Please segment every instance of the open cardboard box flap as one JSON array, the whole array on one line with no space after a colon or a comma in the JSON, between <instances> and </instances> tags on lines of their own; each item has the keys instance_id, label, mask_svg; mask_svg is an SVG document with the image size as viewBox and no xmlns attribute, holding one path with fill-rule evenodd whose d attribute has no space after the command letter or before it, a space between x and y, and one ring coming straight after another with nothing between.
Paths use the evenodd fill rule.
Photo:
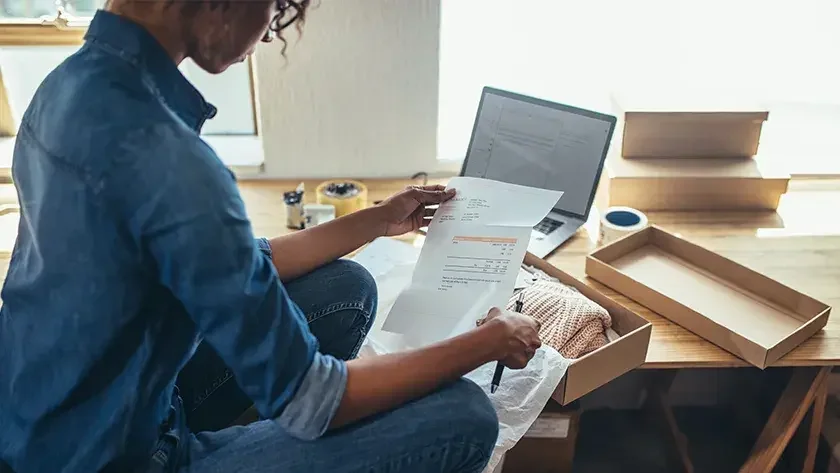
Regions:
<instances>
[{"instance_id":1,"label":"open cardboard box flap","mask_svg":"<svg viewBox=\"0 0 840 473\"><path fill-rule=\"evenodd\" d=\"M612 327L621 337L600 348L572 361L565 375L551 398L559 403L565 405L596 389L621 375L638 367L645 361L652 328L651 323L580 280L564 272L532 254L527 252L524 263L542 271L548 275L556 278L566 285L576 288L585 296L605 308L610 314L613 323Z\"/></svg>"},{"instance_id":2,"label":"open cardboard box flap","mask_svg":"<svg viewBox=\"0 0 840 473\"><path fill-rule=\"evenodd\" d=\"M675 323L762 369L772 364L825 326L830 312L829 306L720 255L689 242L656 226L652 226L622 238L593 252L586 260L586 274L654 311Z\"/></svg>"}]
</instances>

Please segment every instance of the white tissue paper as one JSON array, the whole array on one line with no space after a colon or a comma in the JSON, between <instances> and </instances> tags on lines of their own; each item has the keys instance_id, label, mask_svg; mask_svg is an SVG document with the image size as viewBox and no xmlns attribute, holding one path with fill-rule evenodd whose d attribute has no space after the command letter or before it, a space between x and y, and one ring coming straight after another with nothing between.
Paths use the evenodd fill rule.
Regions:
<instances>
[{"instance_id":1,"label":"white tissue paper","mask_svg":"<svg viewBox=\"0 0 840 473\"><path fill-rule=\"evenodd\" d=\"M484 473L490 473L499 465L505 453L519 441L544 408L566 371L570 362L551 347L543 346L537 352L527 367L521 370L505 369L499 389L490 396L489 390L496 363L488 363L465 376L487 392L499 418L500 431L493 454ZM374 277L377 283L379 298L376 320L360 351L360 357L397 352L408 348L408 342L400 335L380 330L384 321L400 292L409 285L420 248L391 239L378 239L356 255L353 259L367 268Z\"/></svg>"},{"instance_id":2,"label":"white tissue paper","mask_svg":"<svg viewBox=\"0 0 840 473\"><path fill-rule=\"evenodd\" d=\"M537 418L550 398L566 371L570 361L564 358L554 349L548 346L539 348L525 370L505 370L499 387L496 392L489 396L499 418L500 430L492 456L485 473L492 472L502 459L504 454L519 441ZM482 387L488 394L496 363L489 363L470 373L466 377Z\"/></svg>"}]
</instances>

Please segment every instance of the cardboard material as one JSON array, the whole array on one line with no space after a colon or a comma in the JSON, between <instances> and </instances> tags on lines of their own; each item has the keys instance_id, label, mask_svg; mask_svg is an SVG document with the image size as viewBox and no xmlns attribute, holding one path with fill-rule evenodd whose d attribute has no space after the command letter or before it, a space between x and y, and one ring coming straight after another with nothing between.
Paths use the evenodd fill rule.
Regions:
<instances>
[{"instance_id":1,"label":"cardboard material","mask_svg":"<svg viewBox=\"0 0 840 473\"><path fill-rule=\"evenodd\" d=\"M580 411L578 407L563 407L550 400L544 410L520 441L510 450L505 455L503 465L499 471L503 473L567 473L571 472L579 427Z\"/></svg>"},{"instance_id":2,"label":"cardboard material","mask_svg":"<svg viewBox=\"0 0 840 473\"><path fill-rule=\"evenodd\" d=\"M640 365L645 361L652 328L651 324L643 318L581 281L553 266L532 254L527 252L524 263L538 269L568 285L576 288L585 296L602 306L609 312L613 322L613 328L621 337L598 349L572 361L564 377L554 392L552 399L561 404L566 405Z\"/></svg>"},{"instance_id":3,"label":"cardboard material","mask_svg":"<svg viewBox=\"0 0 840 473\"><path fill-rule=\"evenodd\" d=\"M695 98L689 101L672 97L653 96L641 94L626 95L613 97L613 104L624 123L621 148L623 157L631 159L638 158L718 158L751 157L757 154L762 127L769 115L768 111L755 104L738 103L730 99L711 100L707 97L698 97L694 94L682 94Z\"/></svg>"},{"instance_id":4,"label":"cardboard material","mask_svg":"<svg viewBox=\"0 0 840 473\"><path fill-rule=\"evenodd\" d=\"M694 159L668 158L646 159L625 159L615 155L609 157L606 165L608 206L626 206L643 210L776 210L782 195L787 192L791 175L778 172L752 158L712 158Z\"/></svg>"},{"instance_id":5,"label":"cardboard material","mask_svg":"<svg viewBox=\"0 0 840 473\"><path fill-rule=\"evenodd\" d=\"M629 112L625 112L622 153L625 158L716 158L749 157L757 154L762 127L768 116L767 112Z\"/></svg>"},{"instance_id":6,"label":"cardboard material","mask_svg":"<svg viewBox=\"0 0 840 473\"><path fill-rule=\"evenodd\" d=\"M586 260L586 274L757 367L766 368L824 327L830 312L829 306L735 262L687 241L656 226L652 226L614 242L592 253Z\"/></svg>"}]
</instances>

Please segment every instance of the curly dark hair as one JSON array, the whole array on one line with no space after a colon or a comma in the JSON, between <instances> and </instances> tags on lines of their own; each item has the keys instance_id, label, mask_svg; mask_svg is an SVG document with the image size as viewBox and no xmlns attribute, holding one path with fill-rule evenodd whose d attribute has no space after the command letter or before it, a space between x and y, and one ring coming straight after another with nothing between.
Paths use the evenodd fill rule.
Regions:
<instances>
[{"instance_id":1,"label":"curly dark hair","mask_svg":"<svg viewBox=\"0 0 840 473\"><path fill-rule=\"evenodd\" d=\"M306 16L307 11L311 4L311 0L274 0L278 9L278 13L272 20L262 40L264 42L270 42L276 37L284 43L281 52L285 57L287 42L282 36L281 32L289 26L295 25L299 34L302 33L302 29ZM226 9L230 7L234 0L204 0L198 1L166 0L168 5L180 4L183 12L187 15L194 15L203 5L209 5L210 9L214 10L218 8ZM107 0L106 5L110 4L114 0Z\"/></svg>"},{"instance_id":2,"label":"curly dark hair","mask_svg":"<svg viewBox=\"0 0 840 473\"><path fill-rule=\"evenodd\" d=\"M270 42L275 34L283 43L281 54L285 55L286 49L288 45L286 41L282 36L282 31L291 25L295 25L299 33L302 33L302 28L305 21L307 9L308 9L312 0L275 0L279 12L272 20L266 35L263 39L264 42Z\"/></svg>"}]
</instances>

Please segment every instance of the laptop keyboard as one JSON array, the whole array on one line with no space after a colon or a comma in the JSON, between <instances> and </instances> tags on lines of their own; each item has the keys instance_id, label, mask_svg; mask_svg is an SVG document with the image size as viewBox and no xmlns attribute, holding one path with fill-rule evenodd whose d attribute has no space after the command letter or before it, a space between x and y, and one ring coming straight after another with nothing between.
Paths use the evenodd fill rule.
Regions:
<instances>
[{"instance_id":1,"label":"laptop keyboard","mask_svg":"<svg viewBox=\"0 0 840 473\"><path fill-rule=\"evenodd\" d=\"M547 235L551 233L562 226L564 222L562 222L546 217L539 223L533 229L543 234Z\"/></svg>"}]
</instances>

